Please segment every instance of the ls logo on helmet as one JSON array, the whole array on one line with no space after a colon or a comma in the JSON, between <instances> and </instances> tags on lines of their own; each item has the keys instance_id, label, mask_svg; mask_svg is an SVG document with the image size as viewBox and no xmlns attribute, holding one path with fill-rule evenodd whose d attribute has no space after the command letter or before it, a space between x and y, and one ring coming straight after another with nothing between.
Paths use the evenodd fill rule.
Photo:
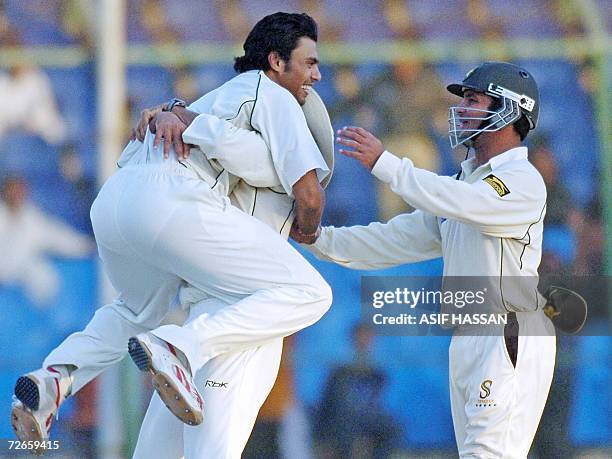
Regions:
<instances>
[{"instance_id":1,"label":"ls logo on helmet","mask_svg":"<svg viewBox=\"0 0 612 459\"><path fill-rule=\"evenodd\" d=\"M503 181L494 175L490 173L486 178L482 179L491 186L497 192L500 197L502 197L510 193L509 188L505 185Z\"/></svg>"},{"instance_id":2,"label":"ls logo on helmet","mask_svg":"<svg viewBox=\"0 0 612 459\"><path fill-rule=\"evenodd\" d=\"M525 95L520 95L517 93L496 84L490 83L488 88L488 92L494 94L510 99L518 103L520 107L530 112L532 112L535 106L535 100Z\"/></svg>"}]
</instances>

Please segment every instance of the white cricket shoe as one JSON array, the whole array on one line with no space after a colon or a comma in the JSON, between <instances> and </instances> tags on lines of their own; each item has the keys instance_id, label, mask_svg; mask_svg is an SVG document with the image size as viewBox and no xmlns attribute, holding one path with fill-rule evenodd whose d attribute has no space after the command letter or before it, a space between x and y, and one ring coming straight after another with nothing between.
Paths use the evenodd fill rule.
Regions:
<instances>
[{"instance_id":1,"label":"white cricket shoe","mask_svg":"<svg viewBox=\"0 0 612 459\"><path fill-rule=\"evenodd\" d=\"M162 400L171 412L183 422L189 425L199 425L203 419L203 403L202 398L195 386L188 361L184 353L177 349L169 343L150 333L143 333L129 339L128 348L130 356L139 369L144 372L149 371L152 375L152 384Z\"/></svg>"},{"instance_id":2,"label":"white cricket shoe","mask_svg":"<svg viewBox=\"0 0 612 459\"><path fill-rule=\"evenodd\" d=\"M19 377L15 385L11 416L11 423L17 437L22 441L48 441L50 427L60 405L71 392L72 381L67 370L59 365L59 370L53 367L38 370Z\"/></svg>"}]
</instances>

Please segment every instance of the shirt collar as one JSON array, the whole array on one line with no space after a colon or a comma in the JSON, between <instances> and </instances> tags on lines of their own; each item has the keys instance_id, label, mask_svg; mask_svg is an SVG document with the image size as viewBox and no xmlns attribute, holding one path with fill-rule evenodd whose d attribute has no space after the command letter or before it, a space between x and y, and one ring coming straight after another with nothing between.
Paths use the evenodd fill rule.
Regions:
<instances>
[{"instance_id":1,"label":"shirt collar","mask_svg":"<svg viewBox=\"0 0 612 459\"><path fill-rule=\"evenodd\" d=\"M462 162L461 167L465 175L468 176L477 169L490 169L491 171L510 161L523 159L527 159L528 155L527 147L521 146L509 150L493 157L486 163L480 166L476 166L476 158L472 157Z\"/></svg>"},{"instance_id":2,"label":"shirt collar","mask_svg":"<svg viewBox=\"0 0 612 459\"><path fill-rule=\"evenodd\" d=\"M488 163L490 164L492 170L496 169L503 164L510 161L516 160L527 159L528 155L527 147L521 146L509 150L490 159Z\"/></svg>"}]
</instances>

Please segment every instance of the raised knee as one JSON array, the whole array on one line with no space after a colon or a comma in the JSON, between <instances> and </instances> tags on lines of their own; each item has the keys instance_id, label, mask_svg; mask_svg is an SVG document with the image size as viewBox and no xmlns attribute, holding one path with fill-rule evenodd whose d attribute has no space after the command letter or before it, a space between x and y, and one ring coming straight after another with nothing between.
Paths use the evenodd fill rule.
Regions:
<instances>
[{"instance_id":1,"label":"raised knee","mask_svg":"<svg viewBox=\"0 0 612 459\"><path fill-rule=\"evenodd\" d=\"M322 277L318 283L317 282L316 289L317 303L319 307L318 309L321 316L327 312L331 306L333 299L333 295L332 290L329 284L328 284Z\"/></svg>"}]
</instances>

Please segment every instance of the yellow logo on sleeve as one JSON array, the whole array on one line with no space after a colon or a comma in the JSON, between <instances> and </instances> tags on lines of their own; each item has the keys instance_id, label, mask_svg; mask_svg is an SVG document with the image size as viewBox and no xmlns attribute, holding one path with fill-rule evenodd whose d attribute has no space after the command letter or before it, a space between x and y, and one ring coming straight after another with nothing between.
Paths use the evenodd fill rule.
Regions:
<instances>
[{"instance_id":1,"label":"yellow logo on sleeve","mask_svg":"<svg viewBox=\"0 0 612 459\"><path fill-rule=\"evenodd\" d=\"M505 185L503 181L494 175L490 173L486 178L482 179L491 186L497 192L500 197L502 197L510 193L509 188Z\"/></svg>"}]
</instances>

